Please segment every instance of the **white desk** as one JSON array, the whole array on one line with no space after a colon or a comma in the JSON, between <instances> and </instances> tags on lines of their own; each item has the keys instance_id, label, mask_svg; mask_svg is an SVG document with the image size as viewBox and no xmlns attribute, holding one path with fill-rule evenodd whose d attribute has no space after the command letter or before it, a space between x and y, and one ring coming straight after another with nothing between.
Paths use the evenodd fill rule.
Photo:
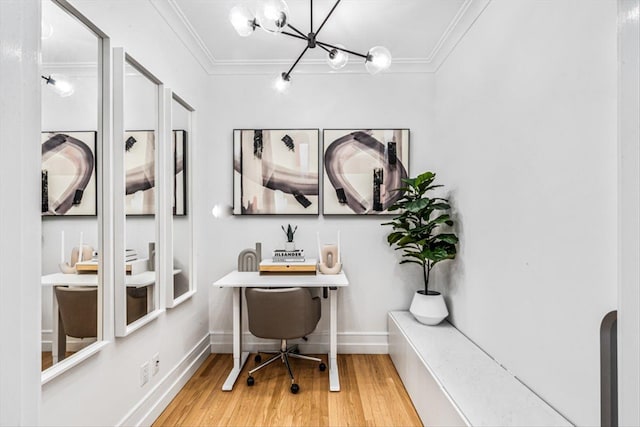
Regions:
<instances>
[{"instance_id":1,"label":"white desk","mask_svg":"<svg viewBox=\"0 0 640 427\"><path fill-rule=\"evenodd\" d=\"M242 352L242 287L329 287L330 313L330 345L328 357L329 365L329 375L330 391L340 391L337 360L337 288L348 286L349 282L344 272L336 275L326 275L322 274L312 275L261 275L257 272L239 272L235 270L212 284L222 288L233 288L233 349L234 365L221 389L227 392L231 390L247 359L249 352Z\"/></svg>"},{"instance_id":2,"label":"white desk","mask_svg":"<svg viewBox=\"0 0 640 427\"><path fill-rule=\"evenodd\" d=\"M89 273L81 274L52 273L41 277L41 285L45 287L67 286L82 287L98 287L98 275ZM156 271L146 271L139 274L125 276L125 283L128 288L140 288L149 287L147 298L148 310L153 310L154 298L153 292L156 279ZM62 331L59 325L59 312L57 300L53 291L52 300L52 355L54 364L60 360L59 349L60 348L59 341L67 338L61 334ZM174 275L180 273L182 270L174 270ZM64 354L60 355L64 358Z\"/></svg>"}]
</instances>

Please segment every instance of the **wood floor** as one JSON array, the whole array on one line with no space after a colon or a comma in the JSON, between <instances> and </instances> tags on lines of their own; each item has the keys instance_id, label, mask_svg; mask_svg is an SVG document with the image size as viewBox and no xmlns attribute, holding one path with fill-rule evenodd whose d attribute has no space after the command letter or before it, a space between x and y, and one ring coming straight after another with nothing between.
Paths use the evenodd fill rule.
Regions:
<instances>
[{"instance_id":1,"label":"wood floor","mask_svg":"<svg viewBox=\"0 0 640 427\"><path fill-rule=\"evenodd\" d=\"M328 370L320 373L316 363L297 359L292 359L292 368L301 389L295 396L289 392L290 382L286 369L281 362L275 362L254 374L255 386L246 386L247 371L256 365L251 354L232 392L222 392L221 388L232 365L232 356L228 354L212 354L204 363L155 422L154 426L412 426L422 426L420 420L388 355L338 355L341 392L328 392Z\"/></svg>"},{"instance_id":2,"label":"wood floor","mask_svg":"<svg viewBox=\"0 0 640 427\"><path fill-rule=\"evenodd\" d=\"M49 350L48 352L41 352L41 370L43 371L47 369L53 365L53 361L52 354ZM67 351L66 353L66 357L68 357L74 354L74 352L71 352Z\"/></svg>"}]
</instances>

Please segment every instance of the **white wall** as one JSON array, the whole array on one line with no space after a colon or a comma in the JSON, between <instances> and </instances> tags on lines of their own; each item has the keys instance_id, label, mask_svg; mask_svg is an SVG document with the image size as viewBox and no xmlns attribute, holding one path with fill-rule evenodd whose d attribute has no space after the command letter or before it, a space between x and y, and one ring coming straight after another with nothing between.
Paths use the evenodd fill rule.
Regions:
<instances>
[{"instance_id":1,"label":"white wall","mask_svg":"<svg viewBox=\"0 0 640 427\"><path fill-rule=\"evenodd\" d=\"M0 350L0 425L37 425L39 417L40 375L39 341L40 303L39 270L33 266L40 264L39 243L40 234L39 211L39 158L40 148L38 144L40 115L39 68L39 48L40 4L39 0L11 0L0 2L0 91L3 95L0 99L0 237L0 328L3 343Z\"/></svg>"},{"instance_id":2,"label":"white wall","mask_svg":"<svg viewBox=\"0 0 640 427\"><path fill-rule=\"evenodd\" d=\"M97 355L43 386L40 417L42 425L111 425L140 419L148 408L149 401L163 400L161 395L175 378L176 370L184 369L184 359L188 359L191 351L204 341L208 345L208 285L200 282L198 294L176 308L168 310L157 319L127 337L114 339ZM124 46L129 53L206 117L207 113L207 99L201 88L209 84L202 69L168 28L151 4L145 0L121 2L103 2L79 0L71 3L111 37L112 46ZM157 351L160 356L160 371L143 389L139 385L139 370L142 363L149 360ZM194 199L195 207L193 215L198 216L199 201ZM193 145L194 154L197 154L198 147Z\"/></svg>"},{"instance_id":3,"label":"white wall","mask_svg":"<svg viewBox=\"0 0 640 427\"><path fill-rule=\"evenodd\" d=\"M211 118L214 124L206 135L200 135L204 143L201 154L203 165L199 170L197 195L204 209L210 209L217 203L232 204L232 129L240 128L410 128L410 172L416 173L415 165L429 155L433 142L429 138L431 124L426 114L432 101L432 76L424 74L351 75L343 74L294 74L289 93L281 96L271 88L272 75L212 76L209 97L215 109ZM316 232L320 231L324 242L335 241L337 230L341 231L344 267L351 285L339 293L338 304L338 350L342 352L387 352L386 313L390 310L406 308L415 289L412 281L420 275L418 269L400 268L396 261L396 255L386 242L387 229L381 227L384 217L350 217L296 216L233 217L217 221L209 215L198 217L196 228L199 234L201 259L200 277L213 281L237 266L237 254L260 240L266 257L274 249L282 246L285 237L280 227L289 223L297 225L296 244L315 257ZM230 290L212 289L211 325L213 348L231 351L230 345L216 345L230 342L231 322L231 294ZM328 343L328 315L324 315L312 339ZM323 300L324 309L328 309L328 300Z\"/></svg>"},{"instance_id":4,"label":"white wall","mask_svg":"<svg viewBox=\"0 0 640 427\"><path fill-rule=\"evenodd\" d=\"M616 163L616 1L546 0L494 0L436 74L435 136L430 158L419 165L437 170L440 182L447 185L456 213L461 244L459 257L448 273L451 285L444 288L455 325L576 425L599 425L599 324L605 313L616 308L616 238L617 234Z\"/></svg>"}]
</instances>

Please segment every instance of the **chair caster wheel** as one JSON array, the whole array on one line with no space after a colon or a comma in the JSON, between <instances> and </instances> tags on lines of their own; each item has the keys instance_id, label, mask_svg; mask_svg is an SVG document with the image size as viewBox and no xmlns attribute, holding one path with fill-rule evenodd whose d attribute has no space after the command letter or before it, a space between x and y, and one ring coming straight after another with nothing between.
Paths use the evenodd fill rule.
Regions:
<instances>
[{"instance_id":1,"label":"chair caster wheel","mask_svg":"<svg viewBox=\"0 0 640 427\"><path fill-rule=\"evenodd\" d=\"M254 361L257 363L260 363L262 360L261 356L262 355L258 354L254 357Z\"/></svg>"},{"instance_id":2,"label":"chair caster wheel","mask_svg":"<svg viewBox=\"0 0 640 427\"><path fill-rule=\"evenodd\" d=\"M326 370L326 365L324 363L320 363L319 368L320 371L323 372Z\"/></svg>"},{"instance_id":3,"label":"chair caster wheel","mask_svg":"<svg viewBox=\"0 0 640 427\"><path fill-rule=\"evenodd\" d=\"M292 384L290 390L292 394L297 394L299 390L299 388L298 384L294 384L296 383Z\"/></svg>"},{"instance_id":4,"label":"chair caster wheel","mask_svg":"<svg viewBox=\"0 0 640 427\"><path fill-rule=\"evenodd\" d=\"M255 381L253 377L249 376L247 379L247 385L249 386L253 386L255 383Z\"/></svg>"}]
</instances>

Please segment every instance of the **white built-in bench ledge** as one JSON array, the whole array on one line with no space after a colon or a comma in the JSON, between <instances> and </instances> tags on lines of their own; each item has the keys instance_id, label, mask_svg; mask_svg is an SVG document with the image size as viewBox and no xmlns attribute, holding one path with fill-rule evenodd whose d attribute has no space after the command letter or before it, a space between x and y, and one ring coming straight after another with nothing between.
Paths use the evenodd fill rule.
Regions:
<instances>
[{"instance_id":1,"label":"white built-in bench ledge","mask_svg":"<svg viewBox=\"0 0 640 427\"><path fill-rule=\"evenodd\" d=\"M389 312L389 349L391 357L423 423L427 426L572 426L569 422L450 324L445 322L437 326L428 326L418 323L408 311Z\"/></svg>"}]
</instances>

